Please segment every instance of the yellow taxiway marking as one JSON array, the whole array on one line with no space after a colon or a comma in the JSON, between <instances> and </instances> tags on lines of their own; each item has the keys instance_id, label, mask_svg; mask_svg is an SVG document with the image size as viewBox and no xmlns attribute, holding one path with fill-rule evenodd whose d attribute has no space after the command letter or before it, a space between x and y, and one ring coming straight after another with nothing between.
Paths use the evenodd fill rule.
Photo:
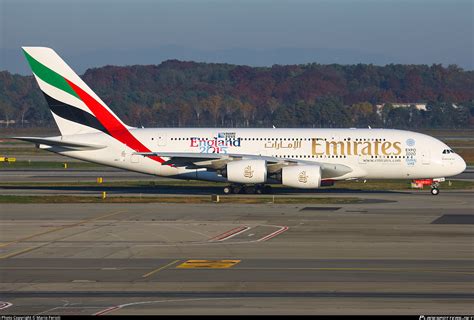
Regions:
<instances>
[{"instance_id":1,"label":"yellow taxiway marking","mask_svg":"<svg viewBox=\"0 0 474 320\"><path fill-rule=\"evenodd\" d=\"M101 219L105 218L125 212L126 211L117 211L108 214L93 218L79 221L79 222L73 224L67 225L57 228L43 232L32 235L13 241L0 245L0 247L5 247L9 245L21 242L32 238L37 236L46 234L77 226L81 224L87 223ZM45 243L35 246L8 253L4 255L0 256L0 259L4 259L19 255L33 250L44 246L52 242L50 241L45 241Z\"/></svg>"},{"instance_id":2,"label":"yellow taxiway marking","mask_svg":"<svg viewBox=\"0 0 474 320\"><path fill-rule=\"evenodd\" d=\"M72 224L63 226L35 234L9 242L1 244L0 243L0 248L13 244L28 240L32 238L50 233L73 227L77 226L84 223L88 223L94 221L104 218L108 217L121 213L125 212L123 211L117 211L119 212L114 212L101 216L89 219L79 221L79 222Z\"/></svg>"},{"instance_id":3,"label":"yellow taxiway marking","mask_svg":"<svg viewBox=\"0 0 474 320\"><path fill-rule=\"evenodd\" d=\"M144 278L148 277L154 274L171 266L179 262L181 260L176 260L172 262L156 269L151 271L152 272L147 273L141 276Z\"/></svg>"},{"instance_id":4,"label":"yellow taxiway marking","mask_svg":"<svg viewBox=\"0 0 474 320\"><path fill-rule=\"evenodd\" d=\"M4 259L18 255L24 253L31 251L39 247L40 246L34 246L36 247L31 247L17 251L12 252L8 254L0 256L0 259Z\"/></svg>"},{"instance_id":5,"label":"yellow taxiway marking","mask_svg":"<svg viewBox=\"0 0 474 320\"><path fill-rule=\"evenodd\" d=\"M188 268L209 269L217 269L230 268L239 263L242 260L188 260L183 263L177 266L176 268Z\"/></svg>"}]
</instances>

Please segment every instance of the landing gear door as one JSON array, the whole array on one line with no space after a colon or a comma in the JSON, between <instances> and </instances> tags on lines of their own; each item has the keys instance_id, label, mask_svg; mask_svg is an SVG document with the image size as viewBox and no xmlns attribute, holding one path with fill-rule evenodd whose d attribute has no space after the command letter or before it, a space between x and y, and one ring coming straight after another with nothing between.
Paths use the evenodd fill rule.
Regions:
<instances>
[{"instance_id":1,"label":"landing gear door","mask_svg":"<svg viewBox=\"0 0 474 320\"><path fill-rule=\"evenodd\" d=\"M166 146L167 142L167 137L166 133L160 133L159 135L158 133L157 141L157 145L160 146Z\"/></svg>"}]
</instances>

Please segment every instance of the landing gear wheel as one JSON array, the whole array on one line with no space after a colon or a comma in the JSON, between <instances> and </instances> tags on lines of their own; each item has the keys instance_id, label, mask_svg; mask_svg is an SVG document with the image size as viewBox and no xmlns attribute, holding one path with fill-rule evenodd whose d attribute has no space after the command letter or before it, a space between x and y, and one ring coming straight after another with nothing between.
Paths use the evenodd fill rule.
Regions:
<instances>
[{"instance_id":1,"label":"landing gear wheel","mask_svg":"<svg viewBox=\"0 0 474 320\"><path fill-rule=\"evenodd\" d=\"M241 192L242 188L241 186L233 186L232 189L232 193L235 194L239 194Z\"/></svg>"},{"instance_id":2,"label":"landing gear wheel","mask_svg":"<svg viewBox=\"0 0 474 320\"><path fill-rule=\"evenodd\" d=\"M225 195L226 194L231 194L229 193L237 194L241 193L246 194L264 194L272 193L272 190L271 186L265 185L232 185L230 186L224 187L223 191Z\"/></svg>"},{"instance_id":3,"label":"landing gear wheel","mask_svg":"<svg viewBox=\"0 0 474 320\"><path fill-rule=\"evenodd\" d=\"M252 194L256 193L256 188L253 186L246 186L243 188L243 192L247 194Z\"/></svg>"},{"instance_id":4,"label":"landing gear wheel","mask_svg":"<svg viewBox=\"0 0 474 320\"><path fill-rule=\"evenodd\" d=\"M439 189L435 187L434 186L431 190L431 194L434 195L438 195L439 193Z\"/></svg>"}]
</instances>

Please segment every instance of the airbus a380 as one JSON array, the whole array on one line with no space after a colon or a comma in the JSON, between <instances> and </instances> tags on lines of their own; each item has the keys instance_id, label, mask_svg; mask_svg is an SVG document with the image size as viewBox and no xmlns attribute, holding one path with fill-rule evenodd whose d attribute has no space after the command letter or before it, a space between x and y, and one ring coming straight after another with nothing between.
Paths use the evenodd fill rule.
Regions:
<instances>
[{"instance_id":1,"label":"airbus a380","mask_svg":"<svg viewBox=\"0 0 474 320\"><path fill-rule=\"evenodd\" d=\"M459 174L467 168L464 160L444 143L432 137L416 132L386 129L355 129L199 128L137 128L126 125L113 112L52 49L41 47L23 47L23 51L41 90L45 96L61 135L53 137L16 137L19 139L35 143L39 148L69 157L104 165L147 174L179 179L227 182L224 193L254 193L270 192L270 184L282 184L293 188L314 189L342 180L361 179L408 179L431 185L431 193L436 196L439 192L438 185L446 177Z\"/></svg>"}]
</instances>

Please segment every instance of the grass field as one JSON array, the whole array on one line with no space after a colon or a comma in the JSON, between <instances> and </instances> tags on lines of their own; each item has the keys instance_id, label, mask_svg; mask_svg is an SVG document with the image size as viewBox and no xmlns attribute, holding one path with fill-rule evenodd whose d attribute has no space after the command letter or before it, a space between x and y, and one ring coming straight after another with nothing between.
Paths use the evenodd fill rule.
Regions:
<instances>
[{"instance_id":1,"label":"grass field","mask_svg":"<svg viewBox=\"0 0 474 320\"><path fill-rule=\"evenodd\" d=\"M225 183L220 183L201 181L166 179L168 180L146 181L120 181L104 182L100 184L94 181L86 182L77 182L72 181L64 182L8 182L0 183L0 187L47 187L51 188L80 187L92 187L95 189L105 188L109 189L132 188L138 189L142 188L151 189L156 188L158 193L160 189L170 187L194 187L198 188L215 187L222 187L228 185ZM372 191L379 190L411 190L411 181L407 180L368 180L365 184L361 181L353 181L344 181L336 182L335 186L325 187L321 189L337 189L360 190ZM441 184L441 189L453 190L460 189L474 189L474 181L458 180L448 180ZM280 185L276 185L272 187L277 193L290 188ZM427 189L430 187L424 187Z\"/></svg>"},{"instance_id":2,"label":"grass field","mask_svg":"<svg viewBox=\"0 0 474 320\"><path fill-rule=\"evenodd\" d=\"M226 184L198 181L169 180L165 181L154 181L150 182L138 181L108 182L101 184L93 182L37 183L1 183L0 187L24 187L53 188L82 187L97 191L97 195L79 196L60 195L34 196L10 195L0 195L0 203L186 203L190 204L209 203L213 202L210 195L191 196L187 195L178 196L166 195L155 196L150 194L156 187L156 193L160 195L160 190L172 187L193 187L198 188L221 187ZM261 204L265 203L282 204L341 204L362 203L362 199L355 197L327 197L317 191L306 196L293 197L289 194L283 194L289 189L283 186L274 186L274 195L220 195L220 203ZM335 186L323 188L325 189L375 191L402 190L410 190L410 185L409 181L389 180L380 180L366 182L346 181L340 182ZM119 191L120 188L137 188L132 192L137 195L143 187L147 191L147 196L108 196L102 200L102 190ZM468 181L455 180L443 183L440 189L474 189L474 182Z\"/></svg>"},{"instance_id":3,"label":"grass field","mask_svg":"<svg viewBox=\"0 0 474 320\"><path fill-rule=\"evenodd\" d=\"M64 157L65 162L47 161L17 161L9 163L4 162L0 164L0 170L25 169L64 169L64 170L71 169L100 169L106 167L101 165L87 162L80 161L76 161L68 162L68 158ZM64 163L67 163L67 169L64 168Z\"/></svg>"},{"instance_id":4,"label":"grass field","mask_svg":"<svg viewBox=\"0 0 474 320\"><path fill-rule=\"evenodd\" d=\"M131 197L113 196L105 198L88 196L28 196L6 195L0 195L0 203L21 203L25 204L30 203L186 203L190 204L213 203L211 196L190 196L180 197L176 196L150 197ZM256 204L261 204L265 203L270 204L345 204L360 203L364 200L353 197L280 197L264 196L220 196L220 203Z\"/></svg>"}]
</instances>

